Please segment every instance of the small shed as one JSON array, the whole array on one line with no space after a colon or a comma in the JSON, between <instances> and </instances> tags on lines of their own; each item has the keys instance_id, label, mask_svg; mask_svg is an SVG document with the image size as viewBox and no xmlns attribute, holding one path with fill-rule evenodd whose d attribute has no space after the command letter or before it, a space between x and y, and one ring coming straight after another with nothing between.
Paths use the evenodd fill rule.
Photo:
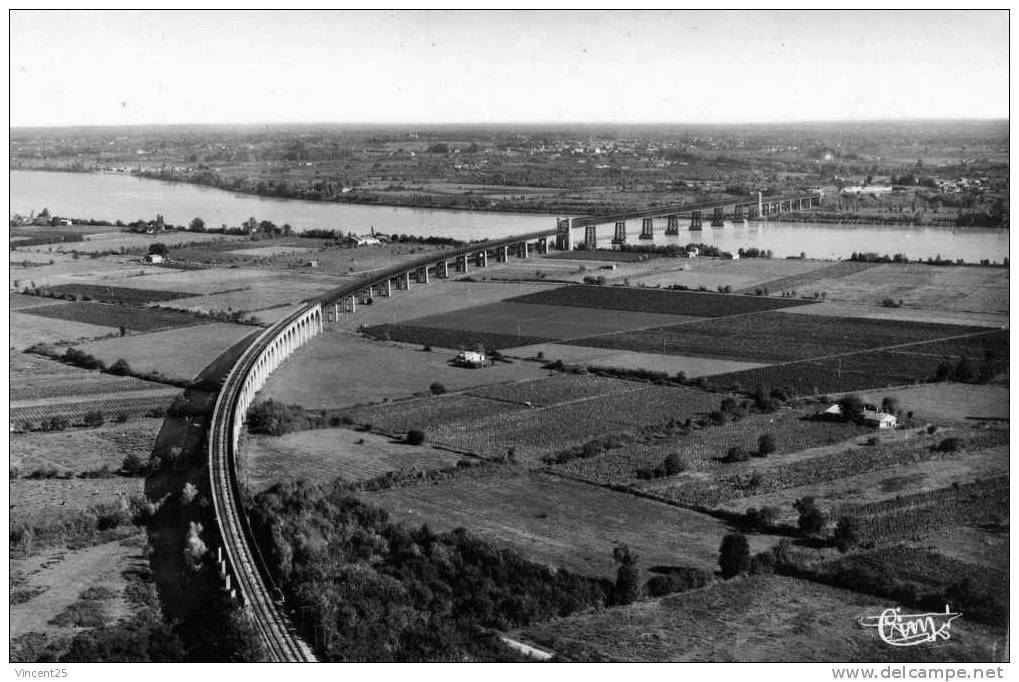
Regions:
<instances>
[{"instance_id":1,"label":"small shed","mask_svg":"<svg viewBox=\"0 0 1019 682\"><path fill-rule=\"evenodd\" d=\"M148 254L143 260L143 262L151 264L155 264L164 262L164 257L159 254Z\"/></svg>"}]
</instances>

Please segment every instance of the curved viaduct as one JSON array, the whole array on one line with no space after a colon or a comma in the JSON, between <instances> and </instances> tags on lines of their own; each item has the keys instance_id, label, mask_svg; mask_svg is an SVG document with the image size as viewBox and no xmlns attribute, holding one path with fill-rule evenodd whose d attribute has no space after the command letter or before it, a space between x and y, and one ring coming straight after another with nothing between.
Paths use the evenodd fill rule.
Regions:
<instances>
[{"instance_id":1,"label":"curved viaduct","mask_svg":"<svg viewBox=\"0 0 1019 682\"><path fill-rule=\"evenodd\" d=\"M431 254L376 273L304 302L299 309L265 329L241 356L228 375L218 395L210 426L208 468L211 492L222 543L217 552L218 567L226 590L250 613L268 658L273 661L296 662L316 660L312 650L299 636L282 607L282 593L275 584L257 545L243 506L236 466L238 443L248 408L273 371L298 349L325 329L326 324L356 311L358 304L393 296L394 292L409 289L412 283L427 284L432 277L447 278L451 272L464 273L473 267L485 268L491 258L503 263L511 257L528 258L532 249L545 254L552 248L572 248L571 228L591 229L597 224L613 221L617 216L566 219L552 229L502 239L479 242L437 254ZM661 216L699 210L707 205L690 204L653 209L628 216ZM755 199L724 201L718 208L759 201ZM789 197L782 197L780 201L792 205Z\"/></svg>"}]
</instances>

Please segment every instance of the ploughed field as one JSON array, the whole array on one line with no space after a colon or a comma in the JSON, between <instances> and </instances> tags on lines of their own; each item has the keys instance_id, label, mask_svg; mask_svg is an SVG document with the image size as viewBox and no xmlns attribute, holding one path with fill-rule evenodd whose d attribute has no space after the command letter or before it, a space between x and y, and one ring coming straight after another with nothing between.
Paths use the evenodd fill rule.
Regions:
<instances>
[{"instance_id":1,"label":"ploughed field","mask_svg":"<svg viewBox=\"0 0 1019 682\"><path fill-rule=\"evenodd\" d=\"M93 325L117 328L122 326L131 331L144 332L202 324L205 321L182 312L149 308L130 307L91 302L74 302L26 308L21 311L23 314L54 318Z\"/></svg>"}]
</instances>

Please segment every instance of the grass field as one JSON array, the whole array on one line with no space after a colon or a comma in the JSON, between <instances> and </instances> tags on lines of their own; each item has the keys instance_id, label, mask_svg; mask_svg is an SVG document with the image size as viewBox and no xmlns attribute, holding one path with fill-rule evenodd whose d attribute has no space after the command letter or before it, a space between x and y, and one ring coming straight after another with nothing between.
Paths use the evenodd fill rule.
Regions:
<instances>
[{"instance_id":1,"label":"grass field","mask_svg":"<svg viewBox=\"0 0 1019 682\"><path fill-rule=\"evenodd\" d=\"M37 469L53 469L78 473L101 469L104 465L116 471L127 455L134 454L147 462L163 422L162 419L143 418L122 424L107 424L102 427L63 432L18 434L10 434L10 465L17 468L23 476Z\"/></svg>"},{"instance_id":2,"label":"grass field","mask_svg":"<svg viewBox=\"0 0 1019 682\"><path fill-rule=\"evenodd\" d=\"M903 409L913 411L918 419L935 421L939 423L949 421L967 421L973 418L982 419L1007 420L1009 416L1009 387L991 384L982 385L938 382L880 393L862 393L861 397L874 404L880 404L880 400L886 395L897 398Z\"/></svg>"},{"instance_id":3,"label":"grass field","mask_svg":"<svg viewBox=\"0 0 1019 682\"><path fill-rule=\"evenodd\" d=\"M9 617L12 662L18 660L19 643L27 638L61 647L60 642L78 634L82 629L69 624L61 625L52 621L81 599L83 594L101 594L105 596L99 601L104 620L111 624L123 617L129 617L138 608L125 598L124 591L133 576L147 571L146 544L143 534L79 550L55 549L27 557L10 560L12 592L37 593L25 602L10 604Z\"/></svg>"},{"instance_id":4,"label":"grass field","mask_svg":"<svg viewBox=\"0 0 1019 682\"><path fill-rule=\"evenodd\" d=\"M465 329L456 329L425 327L401 323L375 325L362 331L376 339L384 341L395 341L408 344L425 345L448 349L475 350L489 352L505 348L545 342L552 339L515 334L511 335L489 332L482 332Z\"/></svg>"},{"instance_id":5,"label":"grass field","mask_svg":"<svg viewBox=\"0 0 1019 682\"><path fill-rule=\"evenodd\" d=\"M557 374L550 377L525 381L490 385L469 391L470 395L531 406L544 407L586 398L636 391L644 387L638 383L590 375Z\"/></svg>"},{"instance_id":6,"label":"grass field","mask_svg":"<svg viewBox=\"0 0 1019 682\"><path fill-rule=\"evenodd\" d=\"M23 308L21 312L14 311L10 312L9 346L19 350L41 343L48 344L67 341L89 340L118 333L117 328L83 323L55 317L47 317L26 314L31 308ZM50 309L58 307L74 305L70 303L42 306Z\"/></svg>"},{"instance_id":7,"label":"grass field","mask_svg":"<svg viewBox=\"0 0 1019 682\"><path fill-rule=\"evenodd\" d=\"M1007 313L1009 309L1009 270L1005 268L958 266L942 266L907 264L881 264L852 274L822 279L809 283L810 291L826 292L828 300L855 302L876 305L886 298L903 301L905 305L936 310L943 309L987 313Z\"/></svg>"},{"instance_id":8,"label":"grass field","mask_svg":"<svg viewBox=\"0 0 1019 682\"><path fill-rule=\"evenodd\" d=\"M481 537L516 550L534 561L591 575L614 577L616 568L611 551L619 544L626 544L640 556L642 569L657 566L691 566L714 571L720 540L730 530L724 523L712 517L582 483L563 480L539 474L482 477L364 494L365 499L388 510L394 519L414 525L426 524L434 530L449 530L462 526ZM778 540L771 536L750 535L752 549L760 552Z\"/></svg>"},{"instance_id":9,"label":"grass field","mask_svg":"<svg viewBox=\"0 0 1019 682\"><path fill-rule=\"evenodd\" d=\"M147 249L152 243L161 243L171 248L183 244L194 242L216 242L228 240L240 241L240 238L212 233L199 233L183 231L169 231L158 234L136 234L121 232L114 228L106 227L105 231L89 235L84 242L75 243L71 242L60 244L55 250L66 252L77 251L83 253L90 253L112 251L119 251L123 249ZM171 250L171 258L175 256Z\"/></svg>"},{"instance_id":10,"label":"grass field","mask_svg":"<svg viewBox=\"0 0 1019 682\"><path fill-rule=\"evenodd\" d=\"M778 299L696 292L663 290L634 287L570 286L513 298L512 302L548 305L569 306L606 310L653 313L699 317L724 317L800 305L805 302L789 299Z\"/></svg>"},{"instance_id":11,"label":"grass field","mask_svg":"<svg viewBox=\"0 0 1019 682\"><path fill-rule=\"evenodd\" d=\"M298 254L305 254L315 252L320 250L316 248L297 246L264 246L230 250L228 253L256 257L268 257L281 255Z\"/></svg>"},{"instance_id":12,"label":"grass field","mask_svg":"<svg viewBox=\"0 0 1019 682\"><path fill-rule=\"evenodd\" d=\"M798 314L831 317L860 317L878 320L886 320L910 322L935 323L966 326L980 326L994 328L1001 328L1008 325L1008 315L1000 313L969 312L943 309L927 309L908 307L888 307L845 302L828 301L783 309L780 311L792 315Z\"/></svg>"},{"instance_id":13,"label":"grass field","mask_svg":"<svg viewBox=\"0 0 1019 682\"><path fill-rule=\"evenodd\" d=\"M102 502L108 502L121 497L144 493L144 478L123 478L119 477L98 479L57 479L19 480L10 485L10 502L12 514L16 514L19 519L59 514L63 510L81 510Z\"/></svg>"},{"instance_id":14,"label":"grass field","mask_svg":"<svg viewBox=\"0 0 1019 682\"><path fill-rule=\"evenodd\" d=\"M665 372L672 376L682 371L689 378L747 370L762 366L761 362L757 363L679 355L606 349L562 343L544 343L504 349L503 354L511 357L524 358L534 358L541 352L544 361L561 360L565 363L586 366L608 367L628 369L639 369Z\"/></svg>"},{"instance_id":15,"label":"grass field","mask_svg":"<svg viewBox=\"0 0 1019 682\"><path fill-rule=\"evenodd\" d=\"M934 646L892 647L881 641L874 629L858 626L860 615L878 615L891 605L885 600L793 578L770 575L736 579L675 596L551 621L509 634L513 637L546 648L571 661L689 662L754 661L810 662L961 661L1004 661L1007 640L1004 632L962 619L953 625L950 639Z\"/></svg>"},{"instance_id":16,"label":"grass field","mask_svg":"<svg viewBox=\"0 0 1019 682\"><path fill-rule=\"evenodd\" d=\"M314 430L289 434L281 437L250 437L240 451L242 478L256 491L263 490L282 480L303 478L315 483L327 484L338 478L348 481L359 481L371 479L392 471L424 471L455 466L462 456L427 445L413 446L379 435L339 428Z\"/></svg>"},{"instance_id":17,"label":"grass field","mask_svg":"<svg viewBox=\"0 0 1019 682\"><path fill-rule=\"evenodd\" d=\"M815 271L824 267L825 263L819 261L792 259L746 259L734 260L697 258L693 259L670 259L654 262L647 272L630 277L631 284L652 287L678 285L694 288L703 286L714 292L720 286L731 286L734 290L753 293L755 287L765 282L781 277L794 276Z\"/></svg>"},{"instance_id":18,"label":"grass field","mask_svg":"<svg viewBox=\"0 0 1019 682\"><path fill-rule=\"evenodd\" d=\"M245 337L260 332L262 328L228 323L209 323L190 327L104 340L78 346L79 350L91 354L109 364L124 358L134 371L149 372L157 371L165 377L190 380L217 356Z\"/></svg>"},{"instance_id":19,"label":"grass field","mask_svg":"<svg viewBox=\"0 0 1019 682\"><path fill-rule=\"evenodd\" d=\"M16 310L45 305L51 305L55 302L49 298L13 293L9 294L9 302L10 310Z\"/></svg>"},{"instance_id":20,"label":"grass field","mask_svg":"<svg viewBox=\"0 0 1019 682\"><path fill-rule=\"evenodd\" d=\"M375 429L387 434L401 434L411 429L425 429L429 435L429 441L449 442L436 435L444 425L458 430L474 424L487 417L521 409L521 406L464 394L448 395L399 401L376 406L352 408L344 411L344 415L349 417L359 424L370 424Z\"/></svg>"},{"instance_id":21,"label":"grass field","mask_svg":"<svg viewBox=\"0 0 1019 682\"><path fill-rule=\"evenodd\" d=\"M131 307L89 302L73 302L23 309L25 314L71 321L81 323L116 328L122 326L133 332L146 332L201 324L205 321L180 312L150 308Z\"/></svg>"},{"instance_id":22,"label":"grass field","mask_svg":"<svg viewBox=\"0 0 1019 682\"><path fill-rule=\"evenodd\" d=\"M449 392L489 384L545 377L546 373L531 363L500 363L480 369L469 369L451 366L449 362L456 354L442 351L424 352L420 346L410 347L372 341L342 331L329 331L316 337L302 348L300 353L278 368L270 377L260 396L312 408L343 407L403 397L428 391L431 383L440 382Z\"/></svg>"},{"instance_id":23,"label":"grass field","mask_svg":"<svg viewBox=\"0 0 1019 682\"><path fill-rule=\"evenodd\" d=\"M572 340L575 345L643 352L674 353L749 362L785 362L963 335L986 331L980 327L967 327L859 318L836 318L761 312L757 314L737 316L628 332L622 332Z\"/></svg>"}]
</instances>

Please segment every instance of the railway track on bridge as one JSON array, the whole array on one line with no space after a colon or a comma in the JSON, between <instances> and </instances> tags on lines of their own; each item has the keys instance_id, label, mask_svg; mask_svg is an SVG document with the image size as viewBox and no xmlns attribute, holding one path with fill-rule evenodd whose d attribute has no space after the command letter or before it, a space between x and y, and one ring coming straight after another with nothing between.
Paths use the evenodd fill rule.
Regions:
<instances>
[{"instance_id":1,"label":"railway track on bridge","mask_svg":"<svg viewBox=\"0 0 1019 682\"><path fill-rule=\"evenodd\" d=\"M322 330L322 308L414 270L425 269L439 262L559 235L559 227L506 238L477 242L461 247L427 255L377 272L308 300L297 309L262 332L235 363L218 394L213 413L208 443L208 471L211 494L225 556L221 560L221 568L228 585L252 618L267 658L279 662L311 662L316 660L314 653L297 633L282 605L283 593L276 584L259 548L245 511L236 466L238 439L247 406L272 371L305 341ZM573 220L575 225L609 220L614 217L587 217ZM684 210L679 206L657 208L645 213L659 215L664 211ZM696 205L700 207L741 202L729 200ZM294 327L302 323L299 338L294 342ZM288 339L285 348L281 348L280 339Z\"/></svg>"}]
</instances>

